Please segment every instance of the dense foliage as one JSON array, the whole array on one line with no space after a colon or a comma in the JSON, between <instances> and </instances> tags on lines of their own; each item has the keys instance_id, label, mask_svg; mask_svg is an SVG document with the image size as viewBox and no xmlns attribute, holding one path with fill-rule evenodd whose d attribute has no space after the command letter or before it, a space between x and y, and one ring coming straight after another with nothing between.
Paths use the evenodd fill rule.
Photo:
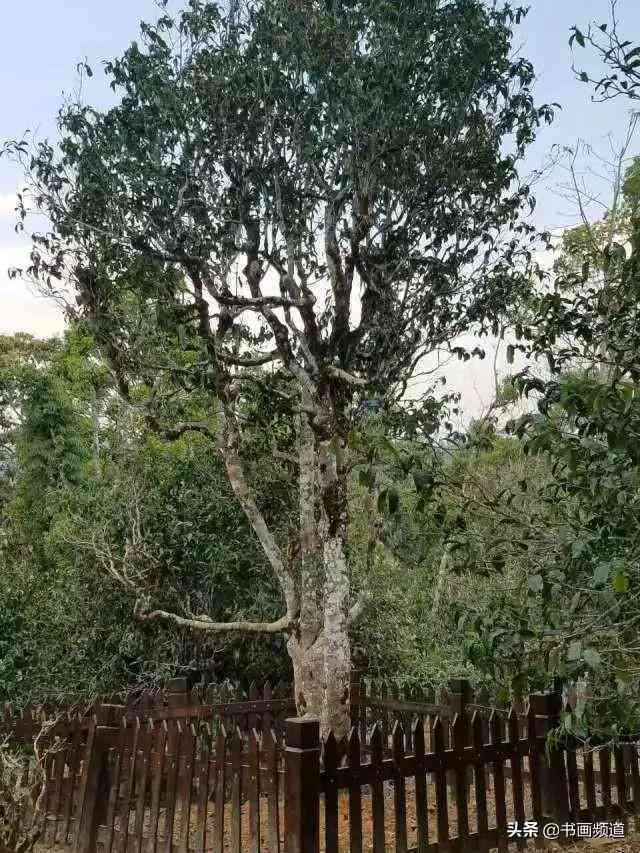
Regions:
<instances>
[{"instance_id":1,"label":"dense foliage","mask_svg":"<svg viewBox=\"0 0 640 853\"><path fill-rule=\"evenodd\" d=\"M243 682L281 678L281 646L276 640L256 657L255 643L197 642L187 633L167 628L155 631L134 624L131 597L112 578L127 550L170 601L189 591L194 612L206 611L223 616L271 614L277 605L276 588L262 585L260 598L250 588L252 575L261 571L262 558L244 518L233 501L220 462L196 435L167 446L152 436L135 412L125 410L110 391L104 364L92 355L91 340L72 330L63 341L42 342L23 336L2 339L1 376L3 400L2 538L0 554L0 680L3 696L17 700L46 693L92 693L140 683L148 685L168 676L210 669L210 676ZM266 498L281 515L286 496L273 472Z\"/></svg>"}]
</instances>

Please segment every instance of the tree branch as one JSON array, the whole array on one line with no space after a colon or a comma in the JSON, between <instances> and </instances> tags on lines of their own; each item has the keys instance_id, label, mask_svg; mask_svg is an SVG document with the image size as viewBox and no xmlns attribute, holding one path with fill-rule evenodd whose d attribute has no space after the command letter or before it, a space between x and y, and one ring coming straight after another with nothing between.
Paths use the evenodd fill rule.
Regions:
<instances>
[{"instance_id":1,"label":"tree branch","mask_svg":"<svg viewBox=\"0 0 640 853\"><path fill-rule=\"evenodd\" d=\"M162 610L146 611L139 600L134 607L134 615L137 621L144 622L161 620L172 623L180 627L189 628L200 631L222 633L226 632L274 634L291 631L296 621L289 616L285 616L273 622L253 622L245 621L223 622L215 622L206 616L200 616L193 618L182 617L177 614Z\"/></svg>"},{"instance_id":2,"label":"tree branch","mask_svg":"<svg viewBox=\"0 0 640 853\"><path fill-rule=\"evenodd\" d=\"M248 357L235 356L221 352L217 353L220 361L229 365L245 367L257 367L283 358L278 350L273 351L253 357Z\"/></svg>"},{"instance_id":3,"label":"tree branch","mask_svg":"<svg viewBox=\"0 0 640 853\"><path fill-rule=\"evenodd\" d=\"M263 551L280 583L283 592L288 618L292 620L298 617L299 601L294 581L287 569L281 550L257 505L252 489L247 481L238 449L238 437L232 415L229 417L222 404L218 412L218 449L225 463L231 487L262 547Z\"/></svg>"},{"instance_id":4,"label":"tree branch","mask_svg":"<svg viewBox=\"0 0 640 853\"><path fill-rule=\"evenodd\" d=\"M326 369L330 375L347 383L348 384L360 387L364 387L368 384L368 380L360 377L357 377L338 367L330 366Z\"/></svg>"},{"instance_id":5,"label":"tree branch","mask_svg":"<svg viewBox=\"0 0 640 853\"><path fill-rule=\"evenodd\" d=\"M214 431L211 426L203 422L187 422L179 423L170 428L163 428L155 416L149 415L147 418L147 422L152 429L167 440L175 440L188 432L198 432L205 435L215 442L216 436Z\"/></svg>"}]
</instances>

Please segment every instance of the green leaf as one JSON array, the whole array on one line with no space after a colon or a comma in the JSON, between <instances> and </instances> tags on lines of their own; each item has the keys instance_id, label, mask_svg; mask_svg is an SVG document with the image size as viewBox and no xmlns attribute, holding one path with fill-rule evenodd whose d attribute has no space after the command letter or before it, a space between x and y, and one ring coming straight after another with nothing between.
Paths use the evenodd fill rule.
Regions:
<instances>
[{"instance_id":1,"label":"green leaf","mask_svg":"<svg viewBox=\"0 0 640 853\"><path fill-rule=\"evenodd\" d=\"M379 492L377 503L377 507L379 512L384 513L387 507L388 503L388 489L384 489Z\"/></svg>"},{"instance_id":2,"label":"green leaf","mask_svg":"<svg viewBox=\"0 0 640 853\"><path fill-rule=\"evenodd\" d=\"M500 704L507 704L510 698L509 691L507 687L503 687L499 689L496 695L497 702Z\"/></svg>"},{"instance_id":3,"label":"green leaf","mask_svg":"<svg viewBox=\"0 0 640 853\"><path fill-rule=\"evenodd\" d=\"M417 492L423 493L432 491L435 483L435 479L433 473L428 471L413 471L413 478Z\"/></svg>"},{"instance_id":4,"label":"green leaf","mask_svg":"<svg viewBox=\"0 0 640 853\"><path fill-rule=\"evenodd\" d=\"M611 580L611 586L616 593L626 593L629 589L630 582L628 575L624 571L620 569L614 575Z\"/></svg>"},{"instance_id":5,"label":"green leaf","mask_svg":"<svg viewBox=\"0 0 640 853\"><path fill-rule=\"evenodd\" d=\"M544 587L544 582L542 576L539 574L535 574L528 577L528 587L531 592L538 593L542 592Z\"/></svg>"},{"instance_id":6,"label":"green leaf","mask_svg":"<svg viewBox=\"0 0 640 853\"><path fill-rule=\"evenodd\" d=\"M371 489L375 484L375 471L370 467L361 470L358 475L358 480L360 484L364 487Z\"/></svg>"},{"instance_id":7,"label":"green leaf","mask_svg":"<svg viewBox=\"0 0 640 853\"><path fill-rule=\"evenodd\" d=\"M597 586L601 586L606 583L609 577L611 566L610 562L603 562L597 566L593 576L593 583Z\"/></svg>"},{"instance_id":8,"label":"green leaf","mask_svg":"<svg viewBox=\"0 0 640 853\"><path fill-rule=\"evenodd\" d=\"M568 650L567 655L568 660L573 661L579 660L581 656L582 652L582 643L578 640L574 640L569 646Z\"/></svg>"},{"instance_id":9,"label":"green leaf","mask_svg":"<svg viewBox=\"0 0 640 853\"><path fill-rule=\"evenodd\" d=\"M585 662L590 668L594 669L598 668L601 663L601 656L598 651L590 647L585 650L583 654L583 658Z\"/></svg>"},{"instance_id":10,"label":"green leaf","mask_svg":"<svg viewBox=\"0 0 640 853\"><path fill-rule=\"evenodd\" d=\"M586 545L582 540L577 540L572 543L571 550L571 554L574 559L580 558L586 549Z\"/></svg>"}]
</instances>

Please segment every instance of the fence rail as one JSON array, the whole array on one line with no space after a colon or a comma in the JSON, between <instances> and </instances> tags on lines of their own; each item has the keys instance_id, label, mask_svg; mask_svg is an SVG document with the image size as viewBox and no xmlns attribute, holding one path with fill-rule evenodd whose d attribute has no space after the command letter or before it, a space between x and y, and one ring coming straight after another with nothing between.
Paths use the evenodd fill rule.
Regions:
<instances>
[{"instance_id":1,"label":"fence rail","mask_svg":"<svg viewBox=\"0 0 640 853\"><path fill-rule=\"evenodd\" d=\"M593 752L571 743L549 751L547 733L558 724L564 698L555 693L530 696L528 704L492 711L475 707L466 682L453 684L444 705L390 692L378 696L354 677L352 684L352 727L348 738L320 740L317 720L281 718L290 710L292 700L262 692L243 703L186 704L176 691L172 700L144 710L106 702L92 716L68 716L48 739L42 807L45 818L44 846L69 846L82 853L228 853L392 853L412 853L523 848L528 840L508 838L508 823L618 820L625 826L631 815L640 815L640 774L636 744ZM30 724L18 724L18 716L4 717L23 742Z\"/></svg>"}]
</instances>

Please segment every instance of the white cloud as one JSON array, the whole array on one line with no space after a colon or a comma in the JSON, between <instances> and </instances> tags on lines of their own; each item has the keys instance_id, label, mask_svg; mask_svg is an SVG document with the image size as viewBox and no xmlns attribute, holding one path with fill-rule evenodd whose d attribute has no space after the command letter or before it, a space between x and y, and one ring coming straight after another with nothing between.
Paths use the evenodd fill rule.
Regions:
<instances>
[{"instance_id":1,"label":"white cloud","mask_svg":"<svg viewBox=\"0 0 640 853\"><path fill-rule=\"evenodd\" d=\"M16 216L15 209L17 201L16 194L14 193L0 193L0 218L5 219L13 218Z\"/></svg>"},{"instance_id":2,"label":"white cloud","mask_svg":"<svg viewBox=\"0 0 640 853\"><path fill-rule=\"evenodd\" d=\"M0 334L12 334L19 331L27 332L36 336L45 337L62 333L65 325L64 317L59 307L53 300L45 298L38 294L25 282L19 279L11 279L8 274L9 267L25 267L29 259L29 249L25 247L0 248Z\"/></svg>"}]
</instances>

